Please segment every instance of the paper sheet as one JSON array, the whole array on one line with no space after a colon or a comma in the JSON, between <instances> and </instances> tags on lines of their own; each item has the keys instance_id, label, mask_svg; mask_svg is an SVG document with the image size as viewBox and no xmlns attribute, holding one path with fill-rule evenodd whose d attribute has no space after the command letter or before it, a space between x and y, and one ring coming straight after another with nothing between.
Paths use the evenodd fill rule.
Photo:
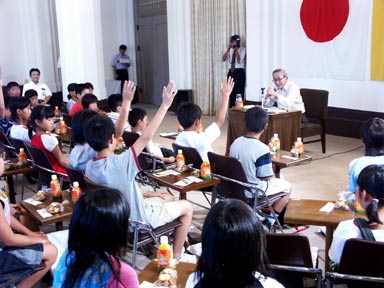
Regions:
<instances>
[{"instance_id":1,"label":"paper sheet","mask_svg":"<svg viewBox=\"0 0 384 288\"><path fill-rule=\"evenodd\" d=\"M329 213L330 212L334 209L335 204L331 202L329 202L321 208L320 211L323 212Z\"/></svg>"},{"instance_id":2,"label":"paper sheet","mask_svg":"<svg viewBox=\"0 0 384 288\"><path fill-rule=\"evenodd\" d=\"M180 173L176 171L171 169L168 169L166 170L152 174L155 175L157 177L161 177L173 175L179 175Z\"/></svg>"},{"instance_id":3,"label":"paper sheet","mask_svg":"<svg viewBox=\"0 0 384 288\"><path fill-rule=\"evenodd\" d=\"M42 204L42 202L35 200L32 198L26 198L28 199L24 199L24 202L28 203L34 206L38 206L36 205Z\"/></svg>"},{"instance_id":4,"label":"paper sheet","mask_svg":"<svg viewBox=\"0 0 384 288\"><path fill-rule=\"evenodd\" d=\"M44 209L40 209L36 211L40 214L40 216L44 218L48 218L53 216L52 214L48 212L46 208L42 208Z\"/></svg>"},{"instance_id":5,"label":"paper sheet","mask_svg":"<svg viewBox=\"0 0 384 288\"><path fill-rule=\"evenodd\" d=\"M202 182L203 180L197 177L193 176L189 176L173 184L175 185L183 187L195 182L196 183Z\"/></svg>"}]
</instances>

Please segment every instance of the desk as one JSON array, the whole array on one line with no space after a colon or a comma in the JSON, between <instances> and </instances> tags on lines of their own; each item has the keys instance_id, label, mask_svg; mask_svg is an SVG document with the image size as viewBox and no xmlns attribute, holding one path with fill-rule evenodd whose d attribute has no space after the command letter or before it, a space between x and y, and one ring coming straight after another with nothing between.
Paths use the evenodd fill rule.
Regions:
<instances>
[{"instance_id":1,"label":"desk","mask_svg":"<svg viewBox=\"0 0 384 288\"><path fill-rule=\"evenodd\" d=\"M176 268L178 276L177 281L177 286L180 287L185 287L188 278L190 274L194 272L196 269L196 264L181 262L177 264ZM159 273L157 266L157 261L153 260L140 272L138 276L139 280L139 283L142 283L143 281L147 281L151 283L155 282L157 280Z\"/></svg>"},{"instance_id":2,"label":"desk","mask_svg":"<svg viewBox=\"0 0 384 288\"><path fill-rule=\"evenodd\" d=\"M269 120L267 130L262 134L260 140L267 145L274 132L278 134L280 141L280 146L282 150L290 151L293 144L301 134L301 111L292 111L288 112L269 115ZM228 129L227 138L226 155L229 155L229 150L230 146L235 139L241 136L245 135L245 129L244 118L246 109L231 108L228 112Z\"/></svg>"},{"instance_id":3,"label":"desk","mask_svg":"<svg viewBox=\"0 0 384 288\"><path fill-rule=\"evenodd\" d=\"M34 167L30 166L19 167L15 166L14 167L13 169L4 171L3 175L1 176L6 177L9 189L9 191L10 203L11 203L15 204L16 202L15 196L16 194L14 186L13 176L15 175L22 174L27 174L36 171ZM16 163L18 159L12 159L11 161L12 163Z\"/></svg>"},{"instance_id":4,"label":"desk","mask_svg":"<svg viewBox=\"0 0 384 288\"><path fill-rule=\"evenodd\" d=\"M329 261L328 252L332 243L333 235L334 230L341 221L343 221L355 218L355 212L349 211L334 210L328 213L318 211L328 202L335 202L333 201L318 200L296 199L290 199L287 207L286 212L284 219L286 223L297 224L311 225L320 226L326 226L325 260L325 270L327 270Z\"/></svg>"},{"instance_id":5,"label":"desk","mask_svg":"<svg viewBox=\"0 0 384 288\"><path fill-rule=\"evenodd\" d=\"M302 164L308 162L312 161L312 157L308 155L304 155L300 157L297 158L299 159L293 159L282 157L280 156L291 156L290 152L282 150L274 154L271 153L272 162L275 166L275 176L276 178L280 178L280 170L283 168L289 167Z\"/></svg>"},{"instance_id":6,"label":"desk","mask_svg":"<svg viewBox=\"0 0 384 288\"><path fill-rule=\"evenodd\" d=\"M184 172L178 175L173 175L158 177L160 176L156 176L152 173L148 173L148 178L159 183L160 184L171 188L175 190L180 192L180 199L182 199L186 200L187 198L187 192L197 190L199 190L217 185L221 182L221 180L217 178L212 177L212 179L210 180L206 180L196 183L195 182L185 186L178 186L173 184L177 182L188 176L190 176L194 173L191 171L187 172ZM207 198L204 193L204 195L209 203Z\"/></svg>"},{"instance_id":7,"label":"desk","mask_svg":"<svg viewBox=\"0 0 384 288\"><path fill-rule=\"evenodd\" d=\"M64 205L64 211L55 214L54 213L52 217L44 218L36 211L47 207L52 201L50 194L43 203L36 206L30 204L24 201L25 200L20 201L20 205L28 212L30 213L32 218L34 218L38 222L40 226L55 223L57 231L63 230L63 225L62 221L70 219L72 215L73 209L73 204L70 198L70 194L69 190L63 190L63 199L67 199L70 203L68 205Z\"/></svg>"}]
</instances>

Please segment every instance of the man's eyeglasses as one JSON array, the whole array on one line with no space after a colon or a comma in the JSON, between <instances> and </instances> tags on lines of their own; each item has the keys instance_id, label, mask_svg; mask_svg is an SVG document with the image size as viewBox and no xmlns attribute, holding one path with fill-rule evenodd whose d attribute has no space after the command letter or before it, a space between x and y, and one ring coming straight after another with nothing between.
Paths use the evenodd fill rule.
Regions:
<instances>
[{"instance_id":1,"label":"man's eyeglasses","mask_svg":"<svg viewBox=\"0 0 384 288\"><path fill-rule=\"evenodd\" d=\"M283 76L279 78L273 78L273 81L276 82L282 81L286 76Z\"/></svg>"}]
</instances>

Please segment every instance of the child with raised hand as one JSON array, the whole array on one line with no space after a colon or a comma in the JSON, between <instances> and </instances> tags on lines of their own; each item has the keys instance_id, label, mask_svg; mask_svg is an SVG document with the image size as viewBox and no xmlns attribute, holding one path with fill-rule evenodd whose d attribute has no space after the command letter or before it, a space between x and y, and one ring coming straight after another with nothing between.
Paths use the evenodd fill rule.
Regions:
<instances>
[{"instance_id":1,"label":"child with raised hand","mask_svg":"<svg viewBox=\"0 0 384 288\"><path fill-rule=\"evenodd\" d=\"M31 126L29 129L29 137L31 137L31 145L41 148L45 153L49 159L55 171L66 174L66 171L62 165L69 165L69 159L64 156L59 146L59 143L56 137L50 133L55 127L53 119L54 113L50 106L39 105L33 109L30 118ZM35 134L33 136L33 130L35 130Z\"/></svg>"},{"instance_id":2,"label":"child with raised hand","mask_svg":"<svg viewBox=\"0 0 384 288\"><path fill-rule=\"evenodd\" d=\"M6 95L3 95L3 92L1 88L0 90L0 128L4 133L5 135L9 135L11 127L12 127L13 123L9 118L10 116L10 112L8 107L10 96ZM3 80L1 72L0 71L0 88L3 84Z\"/></svg>"},{"instance_id":3,"label":"child with raised hand","mask_svg":"<svg viewBox=\"0 0 384 288\"><path fill-rule=\"evenodd\" d=\"M369 165L362 170L359 175L357 181L356 200L357 198L362 208L366 209L367 224L373 235L376 241L384 242L384 165ZM333 240L329 252L329 256L332 261L337 264L339 263L345 242L349 239L354 238L363 238L362 234L357 222L357 218L340 222L333 235Z\"/></svg>"},{"instance_id":4,"label":"child with raised hand","mask_svg":"<svg viewBox=\"0 0 384 288\"><path fill-rule=\"evenodd\" d=\"M54 275L54 282L53 287L126 287L132 288L139 287L138 279L135 270L128 265L116 258L125 254L128 242L127 233L129 227L130 209L127 200L119 191L114 189L105 188L103 189L91 190L81 196L74 208L69 228L68 247L61 258Z\"/></svg>"},{"instance_id":5,"label":"child with raised hand","mask_svg":"<svg viewBox=\"0 0 384 288\"><path fill-rule=\"evenodd\" d=\"M29 143L30 139L28 132L28 124L29 118L31 114L30 102L28 98L22 97L12 97L9 103L9 108L11 112L11 118L13 122L14 122L9 135L13 138L19 139Z\"/></svg>"},{"instance_id":6,"label":"child with raised hand","mask_svg":"<svg viewBox=\"0 0 384 288\"><path fill-rule=\"evenodd\" d=\"M11 209L7 195L2 191L0 191L0 282L0 287L12 287L12 285L19 287L32 287L49 271L57 256L57 249L49 241L43 232L33 232L19 222L11 213ZM4 168L4 161L0 157L0 175L2 175Z\"/></svg>"}]
</instances>

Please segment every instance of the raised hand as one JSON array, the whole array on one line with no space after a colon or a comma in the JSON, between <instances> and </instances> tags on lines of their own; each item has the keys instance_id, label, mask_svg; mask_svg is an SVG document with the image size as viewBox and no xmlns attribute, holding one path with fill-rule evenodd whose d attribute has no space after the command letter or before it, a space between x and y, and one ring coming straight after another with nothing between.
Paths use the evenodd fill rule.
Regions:
<instances>
[{"instance_id":1,"label":"raised hand","mask_svg":"<svg viewBox=\"0 0 384 288\"><path fill-rule=\"evenodd\" d=\"M223 98L224 97L229 97L232 91L234 86L234 82L232 77L228 76L230 77L227 77L225 82L220 84L220 90Z\"/></svg>"},{"instance_id":2,"label":"raised hand","mask_svg":"<svg viewBox=\"0 0 384 288\"><path fill-rule=\"evenodd\" d=\"M3 79L1 71L0 72L0 87L4 86L3 85Z\"/></svg>"},{"instance_id":3,"label":"raised hand","mask_svg":"<svg viewBox=\"0 0 384 288\"><path fill-rule=\"evenodd\" d=\"M175 90L176 85L175 84L171 79L166 87L163 88L162 97L162 104L163 104L168 108L170 107L176 94L177 94L177 90Z\"/></svg>"},{"instance_id":4,"label":"raised hand","mask_svg":"<svg viewBox=\"0 0 384 288\"><path fill-rule=\"evenodd\" d=\"M125 100L131 102L133 100L136 88L136 86L134 82L132 81L125 81L123 87L123 100Z\"/></svg>"}]
</instances>

